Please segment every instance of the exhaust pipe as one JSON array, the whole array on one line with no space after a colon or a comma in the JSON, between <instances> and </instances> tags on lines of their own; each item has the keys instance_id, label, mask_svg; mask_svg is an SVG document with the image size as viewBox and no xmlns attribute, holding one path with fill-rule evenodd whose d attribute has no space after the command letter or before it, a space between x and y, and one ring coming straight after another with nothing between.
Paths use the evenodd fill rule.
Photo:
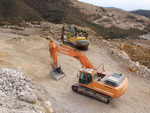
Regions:
<instances>
[{"instance_id":1,"label":"exhaust pipe","mask_svg":"<svg viewBox=\"0 0 150 113\"><path fill-rule=\"evenodd\" d=\"M64 72L62 71L61 66L57 66L59 67L53 67L50 71L50 73L51 77L57 80L59 80L63 78L65 76L66 76Z\"/></svg>"}]
</instances>

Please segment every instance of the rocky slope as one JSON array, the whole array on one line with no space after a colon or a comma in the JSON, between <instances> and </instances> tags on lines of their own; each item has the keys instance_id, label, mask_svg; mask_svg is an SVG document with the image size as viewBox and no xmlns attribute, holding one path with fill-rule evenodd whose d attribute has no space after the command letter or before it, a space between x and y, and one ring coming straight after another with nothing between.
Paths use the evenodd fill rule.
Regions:
<instances>
[{"instance_id":1,"label":"rocky slope","mask_svg":"<svg viewBox=\"0 0 150 113\"><path fill-rule=\"evenodd\" d=\"M122 11L118 9L107 9L100 7L95 6L81 2L77 2L76 0L62 0L64 1L58 0L14 0L10 1L6 0L7 1L3 0L0 2L1 8L0 13L1 17L0 21L1 25L3 25L7 23L13 23L22 22L23 20L28 21L33 21L33 20L37 21L41 21L42 19L48 21L55 23L67 23L84 26L88 27L92 29L105 38L123 38L130 35L139 35L145 33L143 30L148 30L143 28L147 27L149 25L150 21L148 18L130 13L128 12Z\"/></svg>"},{"instance_id":2,"label":"rocky slope","mask_svg":"<svg viewBox=\"0 0 150 113\"><path fill-rule=\"evenodd\" d=\"M50 101L44 99L44 93L42 96L41 94L44 89L41 89L41 91L37 88L36 84L33 84L33 83L25 74L21 69L15 69L4 68L0 69L0 95L1 99L0 100L0 112L11 113L9 112L15 113L19 112L26 113L52 113L53 111Z\"/></svg>"},{"instance_id":3,"label":"rocky slope","mask_svg":"<svg viewBox=\"0 0 150 113\"><path fill-rule=\"evenodd\" d=\"M82 12L87 15L94 15L89 17L91 18L87 18L89 19L95 23L101 25L105 27L109 27L114 26L124 29L135 28L142 29L146 26L147 26L150 21L150 19L143 16L141 16L128 12L118 9L109 9L96 6L82 2L77 2L75 1L73 2L76 8L77 6L80 10Z\"/></svg>"},{"instance_id":4,"label":"rocky slope","mask_svg":"<svg viewBox=\"0 0 150 113\"><path fill-rule=\"evenodd\" d=\"M37 11L31 8L27 5L23 3L19 0L1 0L0 3L0 24L2 25L6 24L11 23L17 24L23 21L23 20L28 21L32 21L36 20L40 21L43 20L43 19Z\"/></svg>"},{"instance_id":5,"label":"rocky slope","mask_svg":"<svg viewBox=\"0 0 150 113\"><path fill-rule=\"evenodd\" d=\"M135 11L130 11L133 13L144 16L148 18L150 18L150 10L137 10Z\"/></svg>"}]
</instances>

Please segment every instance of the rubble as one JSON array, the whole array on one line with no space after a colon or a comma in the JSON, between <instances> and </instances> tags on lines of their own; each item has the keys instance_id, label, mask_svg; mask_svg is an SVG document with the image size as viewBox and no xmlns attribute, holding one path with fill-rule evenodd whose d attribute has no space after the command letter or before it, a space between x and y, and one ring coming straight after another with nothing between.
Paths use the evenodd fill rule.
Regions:
<instances>
[{"instance_id":1,"label":"rubble","mask_svg":"<svg viewBox=\"0 0 150 113\"><path fill-rule=\"evenodd\" d=\"M23 43L25 42L25 39L21 39L20 42Z\"/></svg>"},{"instance_id":2,"label":"rubble","mask_svg":"<svg viewBox=\"0 0 150 113\"><path fill-rule=\"evenodd\" d=\"M25 101L29 103L35 104L37 101L37 97L34 93L26 91L25 92L21 92L18 96L18 99Z\"/></svg>"},{"instance_id":3,"label":"rubble","mask_svg":"<svg viewBox=\"0 0 150 113\"><path fill-rule=\"evenodd\" d=\"M0 105L1 107L0 112L10 112L15 113L21 111L24 113L50 113L54 112L51 106L51 105L50 101L44 99L43 95L39 95L41 94L38 90L34 83L27 77L25 76L26 72L25 74L20 68L15 69L3 68L1 69L0 70L0 97L1 97L0 101ZM43 91L42 88L41 91ZM22 107L23 106L25 107Z\"/></svg>"},{"instance_id":4,"label":"rubble","mask_svg":"<svg viewBox=\"0 0 150 113\"><path fill-rule=\"evenodd\" d=\"M32 83L30 79L26 77L24 72L20 71L22 70L18 68L16 70L7 68L3 68L1 69L0 70L0 90L6 94L7 95L13 95L17 96L19 94L24 91L32 91L34 88L34 83Z\"/></svg>"},{"instance_id":5,"label":"rubble","mask_svg":"<svg viewBox=\"0 0 150 113\"><path fill-rule=\"evenodd\" d=\"M12 95L9 95L9 96L5 94L5 93L0 90L0 99L1 97L0 102L0 113L45 113L45 110L43 109L44 108L36 104L29 104L23 101L21 101L17 99Z\"/></svg>"},{"instance_id":6,"label":"rubble","mask_svg":"<svg viewBox=\"0 0 150 113\"><path fill-rule=\"evenodd\" d=\"M128 66L128 69L132 72L136 72L137 76L148 77L150 77L150 69L149 69L145 66L144 65L140 65L139 62L135 62L131 61L130 62Z\"/></svg>"}]
</instances>

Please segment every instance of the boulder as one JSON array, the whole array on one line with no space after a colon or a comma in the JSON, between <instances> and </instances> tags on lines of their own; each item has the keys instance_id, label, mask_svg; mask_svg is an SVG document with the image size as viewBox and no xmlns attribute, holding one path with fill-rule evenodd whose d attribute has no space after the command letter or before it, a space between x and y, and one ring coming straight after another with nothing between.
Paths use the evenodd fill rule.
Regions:
<instances>
[{"instance_id":1,"label":"boulder","mask_svg":"<svg viewBox=\"0 0 150 113\"><path fill-rule=\"evenodd\" d=\"M25 92L21 92L18 96L18 99L25 101L29 103L34 104L37 102L37 97L34 93L26 91Z\"/></svg>"}]
</instances>

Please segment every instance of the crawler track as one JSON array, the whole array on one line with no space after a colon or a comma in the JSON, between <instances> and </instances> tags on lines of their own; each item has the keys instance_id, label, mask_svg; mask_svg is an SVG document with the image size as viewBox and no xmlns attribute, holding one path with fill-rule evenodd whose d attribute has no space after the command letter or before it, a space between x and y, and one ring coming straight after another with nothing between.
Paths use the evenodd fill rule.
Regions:
<instances>
[{"instance_id":1,"label":"crawler track","mask_svg":"<svg viewBox=\"0 0 150 113\"><path fill-rule=\"evenodd\" d=\"M76 84L72 85L72 90L75 92L86 95L93 98L98 100L104 103L109 104L111 100L111 97L108 96L96 91L90 89L79 85L80 84Z\"/></svg>"}]
</instances>

